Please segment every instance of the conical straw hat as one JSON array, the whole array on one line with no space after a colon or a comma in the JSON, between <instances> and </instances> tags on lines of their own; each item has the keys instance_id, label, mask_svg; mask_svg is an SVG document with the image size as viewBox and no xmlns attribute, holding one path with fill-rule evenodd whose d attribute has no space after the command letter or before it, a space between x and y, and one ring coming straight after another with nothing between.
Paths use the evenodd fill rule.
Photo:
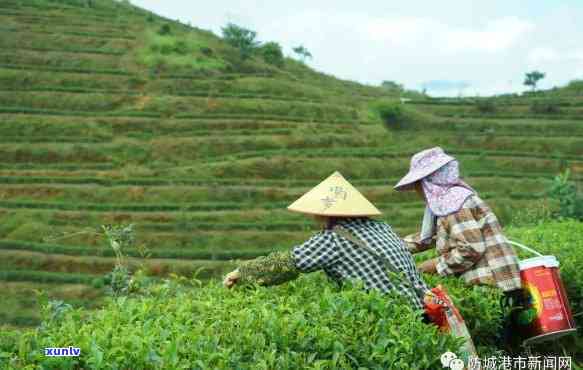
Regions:
<instances>
[{"instance_id":1,"label":"conical straw hat","mask_svg":"<svg viewBox=\"0 0 583 370\"><path fill-rule=\"evenodd\" d=\"M381 212L371 203L342 176L339 172L335 172L330 176L290 205L287 210L301 213L325 216L352 217L381 215Z\"/></svg>"}]
</instances>

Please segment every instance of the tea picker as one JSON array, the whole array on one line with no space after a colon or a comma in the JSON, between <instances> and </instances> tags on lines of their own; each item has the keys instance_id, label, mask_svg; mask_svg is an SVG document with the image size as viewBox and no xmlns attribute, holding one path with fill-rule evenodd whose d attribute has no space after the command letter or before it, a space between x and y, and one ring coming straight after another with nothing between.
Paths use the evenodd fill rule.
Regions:
<instances>
[{"instance_id":1,"label":"tea picker","mask_svg":"<svg viewBox=\"0 0 583 370\"><path fill-rule=\"evenodd\" d=\"M261 285L276 285L295 278L301 273L323 270L331 280L340 284L345 280L362 280L365 289L377 289L384 293L395 292L406 298L414 309L425 311L424 322L436 322L442 330L463 338L462 356L467 362L470 357L476 357L476 351L466 326L459 312L441 287L429 289L416 267L413 258L402 241L389 225L382 221L373 220L370 216L377 216L382 213L371 203L338 172L336 172L290 205L288 210L312 216L321 225L321 231L305 242L289 251L273 252L269 255L240 263L238 269L226 275L224 285L229 288L237 284L254 283Z\"/></svg>"}]
</instances>

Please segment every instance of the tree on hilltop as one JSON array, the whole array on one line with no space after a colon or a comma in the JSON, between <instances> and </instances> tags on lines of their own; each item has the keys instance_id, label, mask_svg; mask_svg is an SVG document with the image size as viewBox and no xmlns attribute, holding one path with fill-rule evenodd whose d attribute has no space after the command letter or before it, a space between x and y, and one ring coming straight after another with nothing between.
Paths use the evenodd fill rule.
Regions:
<instances>
[{"instance_id":1,"label":"tree on hilltop","mask_svg":"<svg viewBox=\"0 0 583 370\"><path fill-rule=\"evenodd\" d=\"M254 50L258 47L260 43L256 40L257 34L256 32L239 26L232 23L228 23L225 27L222 28L222 32L223 38L227 43L236 48L239 49L240 53L242 59L246 59L250 57Z\"/></svg>"},{"instance_id":2,"label":"tree on hilltop","mask_svg":"<svg viewBox=\"0 0 583 370\"><path fill-rule=\"evenodd\" d=\"M386 80L381 82L381 88L391 91L403 92L404 88L402 84L395 83L397 82L391 81Z\"/></svg>"},{"instance_id":3,"label":"tree on hilltop","mask_svg":"<svg viewBox=\"0 0 583 370\"><path fill-rule=\"evenodd\" d=\"M281 46L276 42L266 42L260 49L260 53L265 61L270 64L274 65L278 67L283 67L284 63L284 58Z\"/></svg>"},{"instance_id":4,"label":"tree on hilltop","mask_svg":"<svg viewBox=\"0 0 583 370\"><path fill-rule=\"evenodd\" d=\"M312 59L313 57L311 53L309 52L307 48L306 48L302 45L296 47L294 47L293 50L300 58L303 63L307 58L308 58Z\"/></svg>"},{"instance_id":5,"label":"tree on hilltop","mask_svg":"<svg viewBox=\"0 0 583 370\"><path fill-rule=\"evenodd\" d=\"M545 77L545 73L540 72L540 71L535 70L529 73L526 73L525 78L524 85L526 86L530 86L533 92L534 90L535 92L537 83Z\"/></svg>"}]
</instances>

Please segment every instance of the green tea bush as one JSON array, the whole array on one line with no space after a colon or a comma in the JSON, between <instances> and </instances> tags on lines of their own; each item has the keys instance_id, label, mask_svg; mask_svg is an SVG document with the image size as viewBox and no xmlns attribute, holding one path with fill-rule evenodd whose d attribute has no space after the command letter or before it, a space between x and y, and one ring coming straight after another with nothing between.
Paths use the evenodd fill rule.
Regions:
<instances>
[{"instance_id":1,"label":"green tea bush","mask_svg":"<svg viewBox=\"0 0 583 370\"><path fill-rule=\"evenodd\" d=\"M66 310L57 322L45 318L44 325L16 339L8 334L0 338L0 357L15 367L31 365L47 368L109 367L128 368L240 368L385 368L430 369L439 368L439 356L447 350L456 351L459 344L451 337L437 333L436 328L420 323L419 312L414 312L397 296L383 296L375 291L368 293L350 284L340 290L325 280L324 274L311 274L281 286L268 288L239 287L228 291L215 281L200 287L196 280L188 280L186 286L170 279L161 285L141 287L141 295L109 299L105 307L99 311ZM583 299L580 250L582 246L583 222L546 222L535 227L507 228L508 237L534 247L542 253L555 255L561 261L561 272L576 320L580 321ZM464 317L481 356L500 355L499 340L502 326L499 302L501 294L497 289L482 286L466 287L460 279L425 276L429 286L443 284ZM573 362L581 359L581 334L569 338L534 348L536 353L566 353L573 356ZM82 357L56 360L42 354L44 347L81 346Z\"/></svg>"},{"instance_id":2,"label":"green tea bush","mask_svg":"<svg viewBox=\"0 0 583 370\"><path fill-rule=\"evenodd\" d=\"M33 68L39 71L43 71L61 73L59 72L68 73L95 74L112 75L117 76L122 75L127 76L131 76L132 74L124 70L116 69L77 68L65 67L57 67L42 65L38 65ZM18 70L26 70L30 69L31 65L15 64L8 64L0 63L0 67L3 68Z\"/></svg>"},{"instance_id":3,"label":"green tea bush","mask_svg":"<svg viewBox=\"0 0 583 370\"><path fill-rule=\"evenodd\" d=\"M173 281L145 289L143 297L110 299L103 311L87 312L77 309L65 311L59 321L47 320L44 326L21 336L17 343L9 338L0 350L13 366L35 365L50 368L68 369L81 367L99 369L114 366L118 368L169 369L183 368L206 369L269 369L278 368L297 369L380 368L403 369L429 369L439 367L439 356L446 351L458 351L459 341L449 336L438 333L437 327L422 324L418 312L414 312L400 297L386 297L375 291L368 293L356 286L337 291L320 275L302 277L297 281L274 288L240 289L228 291L214 281L205 287L184 287ZM43 356L43 347L80 346L82 357L58 359Z\"/></svg>"},{"instance_id":4,"label":"green tea bush","mask_svg":"<svg viewBox=\"0 0 583 370\"><path fill-rule=\"evenodd\" d=\"M382 121L386 126L388 128L403 128L407 122L407 118L406 114L404 110L399 103L392 102L386 101L378 101L373 103L371 107L372 111L375 112Z\"/></svg>"},{"instance_id":5,"label":"green tea bush","mask_svg":"<svg viewBox=\"0 0 583 370\"><path fill-rule=\"evenodd\" d=\"M119 58L116 56L97 54L87 54L75 53L73 58L69 52L43 52L18 50L18 53L4 54L0 54L0 63L5 64L22 64L30 66L34 66L38 65L44 67L82 69L96 69L113 70L119 68Z\"/></svg>"},{"instance_id":6,"label":"green tea bush","mask_svg":"<svg viewBox=\"0 0 583 370\"><path fill-rule=\"evenodd\" d=\"M95 275L71 273L62 273L39 271L17 270L9 271L11 270L0 271L0 280L16 282L20 281L44 283L75 284L91 284L96 279L100 279L100 277Z\"/></svg>"},{"instance_id":7,"label":"green tea bush","mask_svg":"<svg viewBox=\"0 0 583 370\"><path fill-rule=\"evenodd\" d=\"M260 43L256 40L257 32L244 28L232 23L229 23L221 29L224 41L233 47L239 50L240 56L242 60L249 58L259 45Z\"/></svg>"},{"instance_id":8,"label":"green tea bush","mask_svg":"<svg viewBox=\"0 0 583 370\"><path fill-rule=\"evenodd\" d=\"M570 171L568 168L565 172L555 177L553 182L549 190L550 196L556 199L559 203L559 209L554 215L563 218L570 218L583 220L583 197L578 194L575 183L571 182L569 178L570 176Z\"/></svg>"},{"instance_id":9,"label":"green tea bush","mask_svg":"<svg viewBox=\"0 0 583 370\"><path fill-rule=\"evenodd\" d=\"M476 109L481 113L494 113L497 111L497 107L494 100L492 99L480 99L476 101Z\"/></svg>"},{"instance_id":10,"label":"green tea bush","mask_svg":"<svg viewBox=\"0 0 583 370\"><path fill-rule=\"evenodd\" d=\"M268 42L263 45L259 48L259 52L265 61L269 64L274 65L278 67L282 67L284 63L284 58L283 53L281 47L278 43L274 42Z\"/></svg>"},{"instance_id":11,"label":"green tea bush","mask_svg":"<svg viewBox=\"0 0 583 370\"><path fill-rule=\"evenodd\" d=\"M225 62L219 57L208 53L210 41L202 37L197 37L192 34L173 32L168 24L164 24L157 32L147 31L144 36L144 47L137 49L137 62L154 70L156 75L164 71L171 71L176 72L187 71L192 74L186 78L192 78L196 74L204 73L214 70L223 70L226 66Z\"/></svg>"},{"instance_id":12,"label":"green tea bush","mask_svg":"<svg viewBox=\"0 0 583 370\"><path fill-rule=\"evenodd\" d=\"M556 114L560 112L560 104L553 100L535 100L530 107L530 109L533 113L540 114Z\"/></svg>"},{"instance_id":13,"label":"green tea bush","mask_svg":"<svg viewBox=\"0 0 583 370\"><path fill-rule=\"evenodd\" d=\"M431 275L424 275L424 279L430 287L434 287L440 284L444 286L464 319L480 356L494 352L498 349L500 335L502 328L502 313L500 305L498 303L502 294L498 290L488 286L479 286L467 287L461 279L453 278L447 278Z\"/></svg>"},{"instance_id":14,"label":"green tea bush","mask_svg":"<svg viewBox=\"0 0 583 370\"><path fill-rule=\"evenodd\" d=\"M579 96L583 96L583 80L572 80L574 81L570 81L568 85L563 90L563 92L567 94Z\"/></svg>"},{"instance_id":15,"label":"green tea bush","mask_svg":"<svg viewBox=\"0 0 583 370\"><path fill-rule=\"evenodd\" d=\"M172 30L170 25L166 23L161 26L157 32L160 35L165 36L163 35L168 35L172 33Z\"/></svg>"}]
</instances>

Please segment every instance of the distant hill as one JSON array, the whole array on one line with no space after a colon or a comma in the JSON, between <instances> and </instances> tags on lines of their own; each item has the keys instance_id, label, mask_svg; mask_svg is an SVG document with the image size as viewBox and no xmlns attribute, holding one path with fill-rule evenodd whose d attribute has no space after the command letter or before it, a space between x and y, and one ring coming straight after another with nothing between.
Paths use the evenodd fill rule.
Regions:
<instances>
[{"instance_id":1,"label":"distant hill","mask_svg":"<svg viewBox=\"0 0 583 370\"><path fill-rule=\"evenodd\" d=\"M102 275L113 267L113 252L108 249L102 236L91 233L104 223L135 223L139 243L149 247L152 259L146 263L151 274L188 273L205 266L202 276L220 275L233 257L246 258L289 247L306 239L314 230L308 219L285 211L285 206L332 172L338 169L384 212L384 218L402 234L416 230L424 208L414 194L395 193L391 186L406 172L412 153L438 144L459 158L464 176L490 202L504 222L510 222L515 211L541 202L552 176L568 166L580 180L583 169L583 99L580 95L564 98L558 112L533 112L531 98L500 98L486 104L470 99L431 99L408 93L412 100L399 107L407 119L401 128L387 128L374 109L375 104L398 104L398 92L342 80L315 71L300 62L286 58L281 68L267 63L259 55L243 61L238 51L210 32L174 22L128 4L105 0L3 0L0 4L0 287L10 292L9 304L0 309L0 321L20 325L34 324L38 316L31 307L32 289L43 284L52 295L85 305L97 304L94 287L103 286ZM139 250L130 250L134 264L141 262ZM62 239L63 233L89 232Z\"/></svg>"},{"instance_id":2,"label":"distant hill","mask_svg":"<svg viewBox=\"0 0 583 370\"><path fill-rule=\"evenodd\" d=\"M552 89L529 92L525 94L528 96L541 96L554 97L573 98L577 97L579 98L583 97L583 80L579 79L570 81L566 86L552 88Z\"/></svg>"}]
</instances>

